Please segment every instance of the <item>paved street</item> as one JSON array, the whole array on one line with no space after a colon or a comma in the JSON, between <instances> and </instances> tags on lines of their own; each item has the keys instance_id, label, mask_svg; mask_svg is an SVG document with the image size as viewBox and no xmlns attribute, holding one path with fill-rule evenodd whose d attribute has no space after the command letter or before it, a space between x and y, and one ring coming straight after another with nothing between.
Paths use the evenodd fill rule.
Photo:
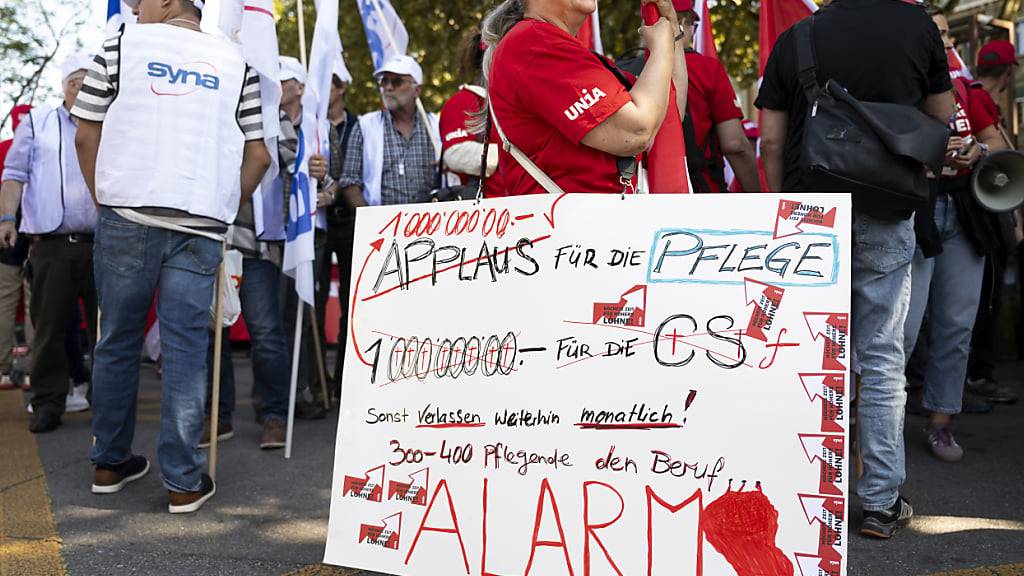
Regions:
<instances>
[{"instance_id":1,"label":"paved street","mask_svg":"<svg viewBox=\"0 0 1024 576\"><path fill-rule=\"evenodd\" d=\"M63 427L51 435L29 435L21 392L0 392L0 573L4 576L157 574L169 576L230 575L349 575L357 572L320 566L326 533L337 410L320 422L298 422L293 458L285 462L282 451L260 451L257 445L259 433L248 398L252 370L242 354L236 360L240 404L235 417L236 437L221 445L217 496L196 515L172 516L166 512L166 494L155 471L118 495L100 497L88 493L93 471L88 461L89 412L67 416ZM1024 575L1024 404L998 407L992 415L959 417L956 430L968 456L958 465L941 464L924 451L923 417L907 417L909 479L905 491L919 515L911 527L889 542L868 541L853 534L850 544L850 574L876 576L973 575ZM159 382L150 366L145 368L135 449L155 462L159 411ZM1024 364L1002 366L1002 378L1024 394Z\"/></svg>"}]
</instances>

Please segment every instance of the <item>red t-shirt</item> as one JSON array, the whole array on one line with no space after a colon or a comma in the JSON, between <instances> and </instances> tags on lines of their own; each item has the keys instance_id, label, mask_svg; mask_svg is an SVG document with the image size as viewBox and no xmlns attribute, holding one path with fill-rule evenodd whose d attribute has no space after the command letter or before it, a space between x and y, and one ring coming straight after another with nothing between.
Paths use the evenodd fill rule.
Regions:
<instances>
[{"instance_id":1,"label":"red t-shirt","mask_svg":"<svg viewBox=\"0 0 1024 576\"><path fill-rule=\"evenodd\" d=\"M470 119L470 114L477 112L484 106L485 100L463 86L446 102L441 111L439 120L442 144L442 154L451 147L461 143L482 141L482 137L478 137L472 134L467 125ZM488 198L507 195L500 177L501 172L497 171L486 179L484 185L484 196ZM492 128L490 140L491 146L500 146L500 140L497 135L497 131ZM465 174L457 173L461 180L463 185L467 185L470 177L478 177L478 171L474 174Z\"/></svg>"},{"instance_id":2,"label":"red t-shirt","mask_svg":"<svg viewBox=\"0 0 1024 576\"><path fill-rule=\"evenodd\" d=\"M537 20L527 19L515 25L498 46L489 80L490 94L496 117L509 140L518 147L566 192L618 193L622 190L615 156L584 145L580 142L590 131L613 115L631 100L628 91L608 69L574 37L553 25ZM503 149L498 163L509 195L545 193L544 189Z\"/></svg>"},{"instance_id":3,"label":"red t-shirt","mask_svg":"<svg viewBox=\"0 0 1024 576\"><path fill-rule=\"evenodd\" d=\"M717 164L724 166L720 150L711 150L706 147L706 143L713 126L729 120L743 118L743 113L724 67L719 60L693 51L686 51L686 59L688 78L688 88L687 99L697 144L701 148L706 150L705 159L715 160ZM704 168L705 179L709 182L712 192L720 192L718 185L709 178L708 167Z\"/></svg>"},{"instance_id":4,"label":"red t-shirt","mask_svg":"<svg viewBox=\"0 0 1024 576\"><path fill-rule=\"evenodd\" d=\"M968 86L968 92L970 104L969 114L976 131L979 132L990 126L997 125L1000 121L1001 115L998 106L984 87L979 83L973 83Z\"/></svg>"}]
</instances>

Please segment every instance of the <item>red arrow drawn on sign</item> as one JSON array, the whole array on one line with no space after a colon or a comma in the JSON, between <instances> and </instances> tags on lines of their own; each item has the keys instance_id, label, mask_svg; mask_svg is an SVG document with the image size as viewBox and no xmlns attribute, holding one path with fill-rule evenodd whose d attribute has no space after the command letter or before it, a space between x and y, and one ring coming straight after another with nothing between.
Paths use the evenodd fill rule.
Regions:
<instances>
[{"instance_id":1,"label":"red arrow drawn on sign","mask_svg":"<svg viewBox=\"0 0 1024 576\"><path fill-rule=\"evenodd\" d=\"M569 194L567 193L563 193L556 198L552 204L549 213L545 214L545 218L553 229L555 226L555 218L554 216L556 207L559 202Z\"/></svg>"},{"instance_id":2,"label":"red arrow drawn on sign","mask_svg":"<svg viewBox=\"0 0 1024 576\"><path fill-rule=\"evenodd\" d=\"M364 365L372 367L372 364L366 361L362 354L361 349L357 342L355 328L355 314L360 284L367 265L371 257L376 253L381 251L384 239L380 238L370 244L372 249L365 259L357 279L355 287L352 294L352 301L349 310L349 316L350 332L352 343L358 358Z\"/></svg>"},{"instance_id":3,"label":"red arrow drawn on sign","mask_svg":"<svg viewBox=\"0 0 1024 576\"><path fill-rule=\"evenodd\" d=\"M827 559L815 555L795 553L794 555L796 559L796 563L802 576L839 576L841 568L841 560Z\"/></svg>"},{"instance_id":4,"label":"red arrow drawn on sign","mask_svg":"<svg viewBox=\"0 0 1024 576\"><path fill-rule=\"evenodd\" d=\"M816 459L831 465L826 459L823 451L827 450L840 458L844 458L844 445L843 436L824 435L812 434L798 434L802 446L808 458L809 462L813 463Z\"/></svg>"}]
</instances>

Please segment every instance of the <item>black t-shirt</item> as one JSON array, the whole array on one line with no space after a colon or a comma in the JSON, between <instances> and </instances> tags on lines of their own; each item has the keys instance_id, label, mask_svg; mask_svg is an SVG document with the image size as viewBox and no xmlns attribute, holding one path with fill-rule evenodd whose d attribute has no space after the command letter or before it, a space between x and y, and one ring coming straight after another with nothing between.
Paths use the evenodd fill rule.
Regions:
<instances>
[{"instance_id":1,"label":"black t-shirt","mask_svg":"<svg viewBox=\"0 0 1024 576\"><path fill-rule=\"evenodd\" d=\"M818 82L822 85L831 77L861 101L895 103L920 107L929 95L945 92L952 89L945 52L937 27L921 7L898 0L836 0L828 6L821 8L815 17L813 43L817 67ZM756 106L761 108L788 112L788 126L783 161L784 169L783 190L801 190L800 158L808 104L799 81L795 33L791 27L780 35L767 62Z\"/></svg>"}]
</instances>

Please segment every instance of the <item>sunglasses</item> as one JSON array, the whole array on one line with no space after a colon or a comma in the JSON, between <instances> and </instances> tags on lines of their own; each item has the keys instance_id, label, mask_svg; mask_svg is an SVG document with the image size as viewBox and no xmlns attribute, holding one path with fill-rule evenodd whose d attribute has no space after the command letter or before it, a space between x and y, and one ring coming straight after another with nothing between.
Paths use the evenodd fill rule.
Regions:
<instances>
[{"instance_id":1,"label":"sunglasses","mask_svg":"<svg viewBox=\"0 0 1024 576\"><path fill-rule=\"evenodd\" d=\"M383 88L390 86L395 88L399 88L411 81L407 78L399 77L381 77L377 82L380 87Z\"/></svg>"}]
</instances>

